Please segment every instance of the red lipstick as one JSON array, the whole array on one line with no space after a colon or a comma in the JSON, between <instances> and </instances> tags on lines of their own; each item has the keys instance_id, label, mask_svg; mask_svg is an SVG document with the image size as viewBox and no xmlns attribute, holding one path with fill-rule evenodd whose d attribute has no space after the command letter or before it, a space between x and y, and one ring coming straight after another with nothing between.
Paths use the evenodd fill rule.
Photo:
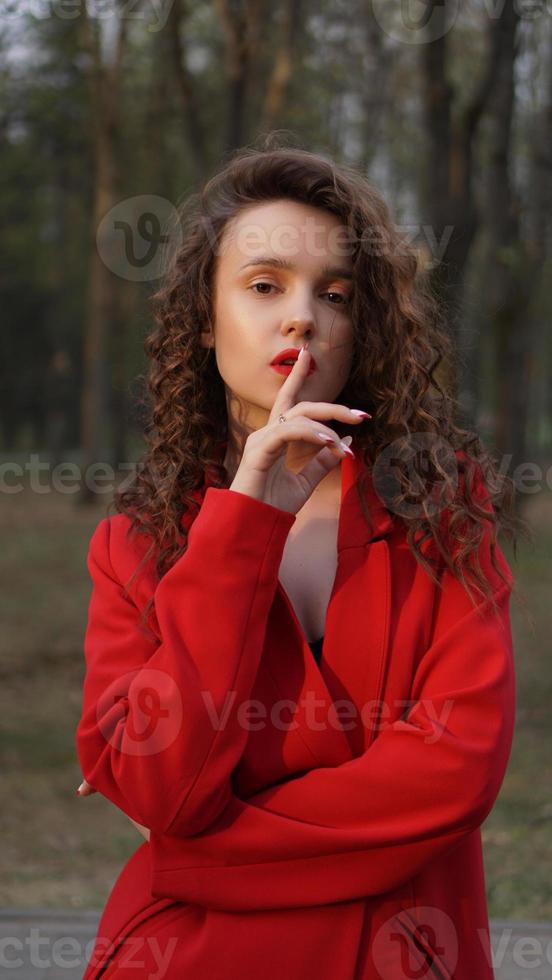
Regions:
<instances>
[{"instance_id":1,"label":"red lipstick","mask_svg":"<svg viewBox=\"0 0 552 980\"><path fill-rule=\"evenodd\" d=\"M280 373L288 375L293 368L299 354L299 348L287 348L280 351L273 359L270 363L272 367ZM311 353L308 374L312 374L316 369L316 361ZM283 363L287 361L293 362L288 364Z\"/></svg>"}]
</instances>

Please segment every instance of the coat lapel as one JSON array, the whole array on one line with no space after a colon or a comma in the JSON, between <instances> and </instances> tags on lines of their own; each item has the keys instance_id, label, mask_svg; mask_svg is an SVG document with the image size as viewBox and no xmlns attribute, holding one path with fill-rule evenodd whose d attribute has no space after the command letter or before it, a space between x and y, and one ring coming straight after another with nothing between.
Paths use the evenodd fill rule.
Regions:
<instances>
[{"instance_id":1,"label":"coat lapel","mask_svg":"<svg viewBox=\"0 0 552 980\"><path fill-rule=\"evenodd\" d=\"M374 490L370 471L365 471L363 493L370 521L364 515L355 481L361 472L362 464L358 458L345 457L341 462L341 500L337 540L337 571L327 611L323 656L317 665L283 584L278 583L267 631L267 638L260 670L266 672L281 698L292 700L299 708L294 716L300 737L318 765L338 765L362 753L376 734L374 711L382 696L388 657L392 591L388 537L394 521ZM212 483L211 474L206 472L204 491Z\"/></svg>"},{"instance_id":2,"label":"coat lapel","mask_svg":"<svg viewBox=\"0 0 552 980\"><path fill-rule=\"evenodd\" d=\"M392 590L388 538L393 526L393 520L374 490L370 472L364 471L363 495L370 518L371 526L364 515L355 481L362 471L362 461L347 457L342 462L342 493L338 537L338 567L332 595L328 607L324 656L320 665L320 671L335 703L342 699L345 707L342 715L351 752L355 757L367 748L375 733L370 704L381 699L388 657Z\"/></svg>"}]
</instances>

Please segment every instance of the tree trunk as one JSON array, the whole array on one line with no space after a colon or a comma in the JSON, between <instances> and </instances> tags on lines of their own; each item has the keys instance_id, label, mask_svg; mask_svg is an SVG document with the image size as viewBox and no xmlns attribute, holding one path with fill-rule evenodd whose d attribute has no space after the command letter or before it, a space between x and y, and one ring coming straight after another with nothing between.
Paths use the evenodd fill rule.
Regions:
<instances>
[{"instance_id":1,"label":"tree trunk","mask_svg":"<svg viewBox=\"0 0 552 980\"><path fill-rule=\"evenodd\" d=\"M516 40L519 16L512 1L506 5L499 25L502 36L501 53L492 103L492 149L488 175L486 203L488 213L490 284L489 294L490 310L494 329L498 385L498 395L496 407L495 442L498 453L512 455L512 468L525 461L528 397L530 387L533 334L527 323L527 310L532 292L537 280L538 258L530 256L521 236L520 207L512 182L510 167L515 88L514 74L518 45Z\"/></svg>"},{"instance_id":2,"label":"tree trunk","mask_svg":"<svg viewBox=\"0 0 552 980\"><path fill-rule=\"evenodd\" d=\"M226 50L225 65L228 88L228 112L225 150L232 150L241 146L246 138L246 113L254 65L260 38L260 23L264 7L263 0L214 0L226 38Z\"/></svg>"},{"instance_id":3,"label":"tree trunk","mask_svg":"<svg viewBox=\"0 0 552 980\"><path fill-rule=\"evenodd\" d=\"M187 148L190 155L196 181L200 182L207 169L207 153L205 135L193 80L186 66L185 51L182 35L187 13L183 0L173 0L162 41L167 46L169 59L172 63L183 120L183 130L187 137ZM163 72L163 66L159 64L159 70Z\"/></svg>"},{"instance_id":4,"label":"tree trunk","mask_svg":"<svg viewBox=\"0 0 552 980\"><path fill-rule=\"evenodd\" d=\"M445 257L435 264L432 274L433 287L445 310L456 347L472 346L473 356L464 365L461 360L458 376L454 376L451 366L447 366L446 375L453 394L460 396L469 422L473 425L477 407L471 380L477 373L475 359L479 353L473 335L466 337L463 306L467 261L478 227L478 216L473 190L473 149L480 122L488 104L496 78L496 69L500 56L503 37L500 27L500 19L489 18L487 59L479 85L467 107L453 124L453 116L456 94L447 77L449 31L445 29L447 12L439 0L431 0L434 9L431 16L432 30L438 17L443 20L443 29L440 36L421 45L425 133L426 144L428 149L422 193L424 217L432 228L435 240L440 241L451 232Z\"/></svg>"},{"instance_id":5,"label":"tree trunk","mask_svg":"<svg viewBox=\"0 0 552 980\"><path fill-rule=\"evenodd\" d=\"M83 24L85 43L90 57L89 80L94 143L95 180L92 219L88 307L83 340L83 387L81 403L81 466L84 479L78 503L86 503L96 498L93 490L87 484L86 476L92 463L112 461L101 459L103 451L107 448L108 385L107 346L108 332L119 328L118 281L101 258L101 242L96 241L97 230L106 213L114 206L119 179L117 163L117 136L122 62L126 43L126 18L121 17L118 24L115 51L109 63L105 63L101 51L100 24L88 16L85 5L83 9Z\"/></svg>"},{"instance_id":6,"label":"tree trunk","mask_svg":"<svg viewBox=\"0 0 552 980\"><path fill-rule=\"evenodd\" d=\"M388 112L391 113L389 93L390 80L395 69L396 57L392 50L384 50L382 29L374 16L371 3L366 4L364 0L360 0L357 16L363 38L364 63L359 64L359 80L361 87L361 97L363 109L363 128L361 153L356 165L361 172L367 174L377 151L383 139L382 124Z\"/></svg>"},{"instance_id":7,"label":"tree trunk","mask_svg":"<svg viewBox=\"0 0 552 980\"><path fill-rule=\"evenodd\" d=\"M527 451L533 455L543 451L550 452L550 437L544 442L538 435L543 421L552 420L552 388L550 384L552 348L547 322L547 307L545 298L547 293L546 272L547 247L552 209L552 31L548 29L548 57L546 62L547 80L542 103L536 107L528 134L529 156L529 168L526 191L527 197L527 250L536 273L533 285L531 306L527 312L528 327L533 339L530 356L529 381L529 390L533 395L527 434ZM531 56L536 60L540 54L534 49Z\"/></svg>"},{"instance_id":8,"label":"tree trunk","mask_svg":"<svg viewBox=\"0 0 552 980\"><path fill-rule=\"evenodd\" d=\"M275 55L272 72L269 81L262 114L260 127L265 133L277 126L283 114L293 72L296 53L297 40L301 22L301 8L302 0L285 0L283 11L283 19L280 42Z\"/></svg>"}]
</instances>

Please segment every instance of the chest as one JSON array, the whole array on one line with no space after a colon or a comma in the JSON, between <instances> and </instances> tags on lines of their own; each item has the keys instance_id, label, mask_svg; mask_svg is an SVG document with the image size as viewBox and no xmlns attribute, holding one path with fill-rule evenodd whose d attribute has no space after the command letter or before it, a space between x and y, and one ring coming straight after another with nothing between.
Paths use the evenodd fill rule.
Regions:
<instances>
[{"instance_id":1,"label":"chest","mask_svg":"<svg viewBox=\"0 0 552 980\"><path fill-rule=\"evenodd\" d=\"M324 635L327 609L335 579L337 566L338 513L334 511L312 514L295 524L287 539L279 571L279 578L289 598L308 642L317 640Z\"/></svg>"}]
</instances>

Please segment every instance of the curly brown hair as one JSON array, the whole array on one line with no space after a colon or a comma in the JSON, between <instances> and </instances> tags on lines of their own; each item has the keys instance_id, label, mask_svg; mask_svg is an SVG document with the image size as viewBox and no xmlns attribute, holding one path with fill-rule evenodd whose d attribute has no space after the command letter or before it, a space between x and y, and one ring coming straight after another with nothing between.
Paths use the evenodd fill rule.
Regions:
<instances>
[{"instance_id":1,"label":"curly brown hair","mask_svg":"<svg viewBox=\"0 0 552 980\"><path fill-rule=\"evenodd\" d=\"M516 531L528 529L516 514L514 481L501 473L477 434L463 429L454 421L458 406L452 391L456 369L454 348L442 321L443 316L417 252L401 236L379 191L355 169L299 147L279 144L276 134L270 134L260 146L252 144L235 152L199 192L180 205L181 242L171 258L161 287L152 297L156 325L144 344L150 363L147 385L151 402L145 436L148 447L136 466L132 483L114 492L113 507L131 518L129 530L149 535L152 540L143 562L154 556L159 579L187 549L186 517L197 513L198 493L208 469L217 488L230 485L219 449L229 435L224 383L218 371L213 349L201 346L200 332L212 326L216 257L227 222L248 206L277 199L287 199L320 208L341 218L353 242L353 288L350 311L354 328L352 371L337 401L369 411L373 419L355 429L355 446L387 507L405 524L409 548L437 583L437 568L447 566L470 592L470 583L491 600L491 589L476 558L483 534L489 532L493 566L506 583L495 557L496 536L501 529L515 542ZM335 420L332 425L340 437L351 429ZM487 492L486 504L475 482Z\"/></svg>"}]
</instances>

